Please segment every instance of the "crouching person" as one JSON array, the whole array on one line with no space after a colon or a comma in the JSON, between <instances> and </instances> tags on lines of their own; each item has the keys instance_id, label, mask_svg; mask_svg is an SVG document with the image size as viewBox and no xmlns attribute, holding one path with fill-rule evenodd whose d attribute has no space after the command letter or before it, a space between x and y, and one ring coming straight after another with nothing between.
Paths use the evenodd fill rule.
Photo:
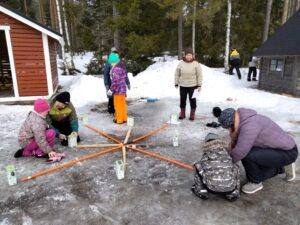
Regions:
<instances>
[{"instance_id":1,"label":"crouching person","mask_svg":"<svg viewBox=\"0 0 300 225\"><path fill-rule=\"evenodd\" d=\"M34 103L34 110L30 112L27 117L23 123L19 132L18 140L21 148L15 153L14 157L17 158L24 156L34 156L44 158L50 158L55 156L56 154L54 150L54 146L55 132L53 129L47 129L46 117L50 109L49 104L45 100L41 99L37 99Z\"/></svg>"},{"instance_id":2,"label":"crouching person","mask_svg":"<svg viewBox=\"0 0 300 225\"><path fill-rule=\"evenodd\" d=\"M218 140L218 135L209 132L205 139L206 142L203 146L203 154L200 160L195 163L194 166L195 172L194 185L192 186L192 190L195 195L202 199L208 199L209 192L224 195L227 200L232 201L237 200L240 196L240 186L239 169L238 165L233 163L232 159L227 151L228 145L224 141Z\"/></svg>"},{"instance_id":3,"label":"crouching person","mask_svg":"<svg viewBox=\"0 0 300 225\"><path fill-rule=\"evenodd\" d=\"M62 146L67 146L68 142L67 137L72 133L76 135L77 135L77 142L81 142L79 137L78 132L79 127L77 114L75 109L73 105L70 101L70 93L68 92L62 92L57 95L52 97L51 100L51 109L47 117L47 121L50 127L50 128L54 129L56 133L56 137L60 138Z\"/></svg>"}]
</instances>

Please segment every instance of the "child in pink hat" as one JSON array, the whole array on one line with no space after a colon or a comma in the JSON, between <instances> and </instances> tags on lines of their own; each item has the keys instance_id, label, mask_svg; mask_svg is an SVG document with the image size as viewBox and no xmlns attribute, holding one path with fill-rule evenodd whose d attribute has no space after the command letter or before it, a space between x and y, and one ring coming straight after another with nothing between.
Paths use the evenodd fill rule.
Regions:
<instances>
[{"instance_id":1,"label":"child in pink hat","mask_svg":"<svg viewBox=\"0 0 300 225\"><path fill-rule=\"evenodd\" d=\"M45 100L41 99L37 99L34 103L33 111L29 112L28 116L23 123L19 132L18 138L21 149L20 149L15 153L14 157L17 158L24 156L33 156L46 158L50 158L55 156L56 154L54 150L55 131L51 129L47 129L46 117L50 109L49 104Z\"/></svg>"}]
</instances>

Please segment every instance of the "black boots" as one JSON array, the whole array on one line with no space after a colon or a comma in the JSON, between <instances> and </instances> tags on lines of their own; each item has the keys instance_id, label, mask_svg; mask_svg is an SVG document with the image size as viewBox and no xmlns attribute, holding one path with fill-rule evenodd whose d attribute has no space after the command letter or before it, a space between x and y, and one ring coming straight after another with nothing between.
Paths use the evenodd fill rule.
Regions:
<instances>
[{"instance_id":1,"label":"black boots","mask_svg":"<svg viewBox=\"0 0 300 225\"><path fill-rule=\"evenodd\" d=\"M192 108L190 114L189 120L193 121L195 118L195 114L196 108Z\"/></svg>"},{"instance_id":2,"label":"black boots","mask_svg":"<svg viewBox=\"0 0 300 225\"><path fill-rule=\"evenodd\" d=\"M23 156L23 149L19 149L14 155L15 158L19 158Z\"/></svg>"},{"instance_id":3,"label":"black boots","mask_svg":"<svg viewBox=\"0 0 300 225\"><path fill-rule=\"evenodd\" d=\"M184 119L186 117L185 112L185 108L181 108L181 111L179 117L180 120Z\"/></svg>"}]
</instances>

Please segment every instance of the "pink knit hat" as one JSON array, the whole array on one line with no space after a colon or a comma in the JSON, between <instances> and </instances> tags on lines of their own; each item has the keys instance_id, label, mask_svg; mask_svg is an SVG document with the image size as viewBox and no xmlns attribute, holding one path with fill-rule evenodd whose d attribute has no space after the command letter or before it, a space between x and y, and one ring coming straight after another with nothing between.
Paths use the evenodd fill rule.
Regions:
<instances>
[{"instance_id":1,"label":"pink knit hat","mask_svg":"<svg viewBox=\"0 0 300 225\"><path fill-rule=\"evenodd\" d=\"M50 110L50 106L49 105L45 100L41 99L37 99L34 103L34 110L38 113L39 113L43 112L48 111Z\"/></svg>"}]
</instances>

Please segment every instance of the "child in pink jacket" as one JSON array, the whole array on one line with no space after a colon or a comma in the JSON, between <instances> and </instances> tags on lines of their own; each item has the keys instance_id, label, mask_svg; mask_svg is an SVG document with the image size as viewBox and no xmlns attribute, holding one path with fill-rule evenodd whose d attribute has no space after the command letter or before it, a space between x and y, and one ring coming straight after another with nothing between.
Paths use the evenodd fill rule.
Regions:
<instances>
[{"instance_id":1,"label":"child in pink jacket","mask_svg":"<svg viewBox=\"0 0 300 225\"><path fill-rule=\"evenodd\" d=\"M18 138L21 149L18 150L14 155L15 159L24 156L33 156L46 158L50 158L55 156L56 154L54 150L55 131L51 129L47 129L46 115L47 115L50 109L49 104L45 100L41 99L37 99L34 103L34 110L30 112L27 117L23 123L19 132Z\"/></svg>"}]
</instances>

